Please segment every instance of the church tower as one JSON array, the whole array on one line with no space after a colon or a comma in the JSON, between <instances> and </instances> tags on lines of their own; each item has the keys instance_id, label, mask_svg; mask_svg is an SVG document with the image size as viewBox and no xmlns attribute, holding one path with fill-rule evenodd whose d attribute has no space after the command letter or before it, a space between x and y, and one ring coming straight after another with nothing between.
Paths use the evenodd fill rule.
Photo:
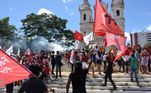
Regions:
<instances>
[{"instance_id":1,"label":"church tower","mask_svg":"<svg viewBox=\"0 0 151 93\"><path fill-rule=\"evenodd\" d=\"M80 14L80 30L83 35L84 36L88 34L93 31L93 24L92 11L89 3L88 0L83 0L82 6L81 4L79 8Z\"/></svg>"},{"instance_id":2,"label":"church tower","mask_svg":"<svg viewBox=\"0 0 151 93\"><path fill-rule=\"evenodd\" d=\"M114 20L115 20L122 30L123 31L125 31L125 24L124 11L124 0L112 0L111 8L112 12L112 16Z\"/></svg>"}]
</instances>

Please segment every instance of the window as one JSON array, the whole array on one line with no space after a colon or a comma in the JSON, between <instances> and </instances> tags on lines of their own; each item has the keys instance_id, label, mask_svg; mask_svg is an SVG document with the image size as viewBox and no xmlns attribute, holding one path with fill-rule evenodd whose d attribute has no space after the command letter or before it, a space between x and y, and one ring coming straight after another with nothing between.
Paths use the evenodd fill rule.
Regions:
<instances>
[{"instance_id":1,"label":"window","mask_svg":"<svg viewBox=\"0 0 151 93\"><path fill-rule=\"evenodd\" d=\"M120 11L118 9L116 12L117 17L118 16L120 16Z\"/></svg>"},{"instance_id":2,"label":"window","mask_svg":"<svg viewBox=\"0 0 151 93\"><path fill-rule=\"evenodd\" d=\"M83 15L83 19L85 22L86 18L86 14Z\"/></svg>"}]
</instances>

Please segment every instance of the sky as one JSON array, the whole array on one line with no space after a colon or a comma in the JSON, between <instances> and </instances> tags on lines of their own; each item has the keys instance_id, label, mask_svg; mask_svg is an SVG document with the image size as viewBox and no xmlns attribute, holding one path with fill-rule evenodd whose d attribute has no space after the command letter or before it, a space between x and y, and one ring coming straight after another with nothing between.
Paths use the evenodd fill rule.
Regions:
<instances>
[{"instance_id":1,"label":"sky","mask_svg":"<svg viewBox=\"0 0 151 93\"><path fill-rule=\"evenodd\" d=\"M79 6L82 4L83 0L1 0L0 3L0 19L6 17L10 17L10 24L12 24L16 26L17 28L21 28L22 24L21 24L20 20L25 19L27 14L34 13L39 14L43 12L47 12L48 14L52 13L59 17L63 18L68 20L67 27L69 29L74 30L72 31L79 30L80 28L79 23L80 19ZM124 0L125 2L125 9L124 13L125 19L125 31L129 33L135 32L146 31L151 31L151 0ZM101 0L109 4L109 9L110 11L111 1L113 0ZM90 5L91 3L91 9L95 3L95 0L89 0Z\"/></svg>"}]
</instances>

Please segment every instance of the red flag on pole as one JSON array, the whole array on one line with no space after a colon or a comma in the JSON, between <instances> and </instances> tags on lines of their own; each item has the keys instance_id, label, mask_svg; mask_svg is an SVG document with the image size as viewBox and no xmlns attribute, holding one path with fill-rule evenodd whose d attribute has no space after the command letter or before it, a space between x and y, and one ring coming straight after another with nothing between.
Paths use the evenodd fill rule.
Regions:
<instances>
[{"instance_id":1,"label":"red flag on pole","mask_svg":"<svg viewBox=\"0 0 151 93\"><path fill-rule=\"evenodd\" d=\"M117 35L124 36L124 33L112 18L100 2L99 0L96 0L95 10L94 19L94 26L93 30L96 35L101 36L105 36L106 32L109 32Z\"/></svg>"},{"instance_id":2,"label":"red flag on pole","mask_svg":"<svg viewBox=\"0 0 151 93\"><path fill-rule=\"evenodd\" d=\"M94 25L93 30L96 35L101 36L105 36L105 33L107 29L106 29L105 25L104 21L105 23L104 17L105 19L104 15L106 12L102 5L101 5L99 0L96 0L95 10L94 15Z\"/></svg>"},{"instance_id":3,"label":"red flag on pole","mask_svg":"<svg viewBox=\"0 0 151 93\"><path fill-rule=\"evenodd\" d=\"M125 55L131 55L132 53L126 46L125 49L121 50L123 51L118 51L114 60L115 62L117 60L121 57Z\"/></svg>"},{"instance_id":4,"label":"red flag on pole","mask_svg":"<svg viewBox=\"0 0 151 93\"><path fill-rule=\"evenodd\" d=\"M75 38L74 36L75 40L82 41L83 41L83 35L77 31L75 31Z\"/></svg>"},{"instance_id":5,"label":"red flag on pole","mask_svg":"<svg viewBox=\"0 0 151 93\"><path fill-rule=\"evenodd\" d=\"M119 50L124 50L125 49L126 41L126 37L121 36L110 33L107 32L105 37L106 45L107 46L109 46L116 45Z\"/></svg>"},{"instance_id":6,"label":"red flag on pole","mask_svg":"<svg viewBox=\"0 0 151 93\"><path fill-rule=\"evenodd\" d=\"M0 49L0 87L13 82L24 79L30 77L28 76L32 74L32 73L17 62L3 51Z\"/></svg>"}]
</instances>

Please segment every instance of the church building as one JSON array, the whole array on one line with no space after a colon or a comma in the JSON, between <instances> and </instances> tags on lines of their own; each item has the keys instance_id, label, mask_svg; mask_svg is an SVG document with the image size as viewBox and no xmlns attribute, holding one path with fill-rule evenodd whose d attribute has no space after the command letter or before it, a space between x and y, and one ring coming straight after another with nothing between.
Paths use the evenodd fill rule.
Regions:
<instances>
[{"instance_id":1,"label":"church building","mask_svg":"<svg viewBox=\"0 0 151 93\"><path fill-rule=\"evenodd\" d=\"M91 9L91 6L88 0L83 0L83 1L79 8L80 16L80 30L83 36L85 36L94 30L93 29L94 20L92 12L95 9ZM112 17L120 27L123 30L121 31L125 31L125 25L124 10L124 0L112 0L111 7L111 15ZM96 39L96 36L94 41L96 42L100 42L100 44L104 42L101 41L103 41L103 37L97 37ZM100 0L100 4L101 2L108 11L108 4L106 4L101 0Z\"/></svg>"}]
</instances>

